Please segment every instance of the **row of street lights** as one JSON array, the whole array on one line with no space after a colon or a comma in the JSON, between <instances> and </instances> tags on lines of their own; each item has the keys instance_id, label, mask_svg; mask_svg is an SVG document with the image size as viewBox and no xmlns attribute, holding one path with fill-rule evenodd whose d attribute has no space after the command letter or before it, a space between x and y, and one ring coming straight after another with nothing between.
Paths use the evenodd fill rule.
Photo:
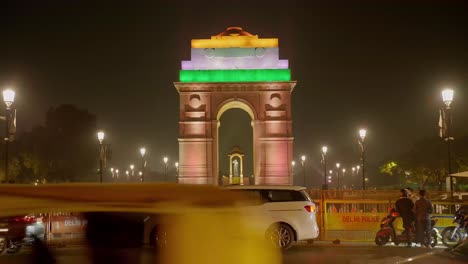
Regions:
<instances>
[{"instance_id":1,"label":"row of street lights","mask_svg":"<svg viewBox=\"0 0 468 264\"><path fill-rule=\"evenodd\" d=\"M367 129L359 129L359 137L358 142L360 146L361 152L360 160L362 164L352 168L353 174L356 169L356 167L359 172L359 168L362 168L362 189L365 190L366 188L366 182L367 180L365 176L365 146L364 144L367 133ZM327 157L328 147L323 145L322 149L322 159L321 161L323 165L323 182L322 189L324 190L328 189L328 183L331 183L331 176L332 172L330 169L330 176L327 175ZM301 159L301 163L303 170L303 184L306 185L306 173L305 166L306 156L302 154ZM338 187L340 187L340 180L339 173L340 163L336 163L337 171L337 175ZM294 160L290 163L294 169L296 162ZM342 170L343 174L347 171L344 167Z\"/></svg>"},{"instance_id":2,"label":"row of street lights","mask_svg":"<svg viewBox=\"0 0 468 264\"><path fill-rule=\"evenodd\" d=\"M99 168L100 182L103 183L103 175L106 159L106 146L104 143L105 133L102 131L97 132L97 136L99 143ZM147 165L146 156L147 152L145 147L141 147L139 150L141 157L141 170L139 171L140 181L144 182L145 178L144 178ZM164 155L163 160L165 166L164 177L164 181L167 181L168 165L169 158ZM132 176L134 176L134 171L135 167L132 163L129 167L130 171L126 170L125 173L129 178L131 172ZM118 178L119 173L119 169L109 168L114 178L114 171ZM175 162L176 172L178 177L179 162Z\"/></svg>"}]
</instances>

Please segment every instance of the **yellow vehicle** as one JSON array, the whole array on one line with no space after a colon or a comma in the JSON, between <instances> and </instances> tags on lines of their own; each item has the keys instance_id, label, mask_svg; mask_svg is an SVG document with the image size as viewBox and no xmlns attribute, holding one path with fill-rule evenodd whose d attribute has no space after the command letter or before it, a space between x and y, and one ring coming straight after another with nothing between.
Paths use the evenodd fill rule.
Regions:
<instances>
[{"instance_id":1,"label":"yellow vehicle","mask_svg":"<svg viewBox=\"0 0 468 264\"><path fill-rule=\"evenodd\" d=\"M50 214L62 212L81 213L87 220L85 235L86 243L83 250L78 249L70 256L47 247L47 243L38 239L31 252L17 255L0 256L0 263L6 262L25 263L51 263L56 260L56 263L175 263L237 263L273 264L281 262L280 251L265 240L265 233L243 216L237 205L249 203L246 198L237 193L221 190L212 186L201 186L169 184L63 184L34 186L20 185L0 185L0 218L26 214ZM151 247L144 243L155 226L160 226L158 238L164 242Z\"/></svg>"}]
</instances>

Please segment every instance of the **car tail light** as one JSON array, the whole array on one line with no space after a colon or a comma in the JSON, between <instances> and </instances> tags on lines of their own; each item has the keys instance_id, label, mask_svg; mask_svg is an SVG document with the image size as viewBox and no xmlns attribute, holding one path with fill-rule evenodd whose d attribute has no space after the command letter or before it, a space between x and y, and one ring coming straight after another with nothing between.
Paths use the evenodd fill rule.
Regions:
<instances>
[{"instance_id":1,"label":"car tail light","mask_svg":"<svg viewBox=\"0 0 468 264\"><path fill-rule=\"evenodd\" d=\"M10 220L11 222L26 223L34 223L36 222L36 218L32 216L26 216L22 217L17 217L13 218Z\"/></svg>"},{"instance_id":2,"label":"car tail light","mask_svg":"<svg viewBox=\"0 0 468 264\"><path fill-rule=\"evenodd\" d=\"M314 205L306 205L308 206L304 206L305 210L310 213L310 212L315 213L316 211L316 206Z\"/></svg>"}]
</instances>

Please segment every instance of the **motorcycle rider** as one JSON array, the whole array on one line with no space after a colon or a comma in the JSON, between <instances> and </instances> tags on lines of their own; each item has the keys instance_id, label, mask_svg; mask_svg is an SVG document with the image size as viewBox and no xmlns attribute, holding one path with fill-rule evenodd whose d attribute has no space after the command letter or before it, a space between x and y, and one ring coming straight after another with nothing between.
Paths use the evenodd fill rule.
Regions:
<instances>
[{"instance_id":1,"label":"motorcycle rider","mask_svg":"<svg viewBox=\"0 0 468 264\"><path fill-rule=\"evenodd\" d=\"M417 200L414 206L414 211L416 218L416 236L417 240L421 242L421 247L424 246L427 248L431 249L431 233L430 231L431 227L430 216L433 212L433 206L431 202L426 198L426 190L420 190L419 193L421 199Z\"/></svg>"},{"instance_id":2,"label":"motorcycle rider","mask_svg":"<svg viewBox=\"0 0 468 264\"><path fill-rule=\"evenodd\" d=\"M404 232L402 232L406 235L407 241L407 247L412 247L411 235L411 231L410 231L413 224L414 219L414 215L413 211L414 205L413 201L409 198L408 197L408 193L406 189L401 189L400 192L400 198L395 204L396 209L399 214L402 218L403 222Z\"/></svg>"}]
</instances>

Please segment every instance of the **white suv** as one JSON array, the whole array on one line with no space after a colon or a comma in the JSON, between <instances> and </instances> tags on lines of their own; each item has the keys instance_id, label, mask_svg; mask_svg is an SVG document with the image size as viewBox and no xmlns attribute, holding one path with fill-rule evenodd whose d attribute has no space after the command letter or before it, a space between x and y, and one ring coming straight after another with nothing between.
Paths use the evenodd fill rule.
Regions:
<instances>
[{"instance_id":1,"label":"white suv","mask_svg":"<svg viewBox=\"0 0 468 264\"><path fill-rule=\"evenodd\" d=\"M306 192L304 187L292 186L263 186L259 185L245 186L234 185L225 188L231 190L240 191L250 197L258 201L258 205L248 206L244 207L250 214L254 213L266 216L267 222L265 227L266 233L266 237L274 243L274 245L283 249L288 249L296 242L302 240L311 240L317 238L319 234L319 229L316 220L316 206Z\"/></svg>"}]
</instances>

